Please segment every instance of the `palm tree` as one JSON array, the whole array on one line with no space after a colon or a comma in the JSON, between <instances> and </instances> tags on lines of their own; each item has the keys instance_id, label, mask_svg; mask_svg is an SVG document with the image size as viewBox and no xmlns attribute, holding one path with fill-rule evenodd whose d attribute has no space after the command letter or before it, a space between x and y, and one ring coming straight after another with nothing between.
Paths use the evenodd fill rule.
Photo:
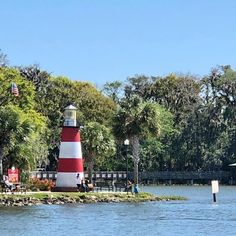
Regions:
<instances>
[{"instance_id":1,"label":"palm tree","mask_svg":"<svg viewBox=\"0 0 236 236\"><path fill-rule=\"evenodd\" d=\"M115 142L111 132L107 127L96 122L91 122L81 129L82 148L85 159L88 169L88 174L90 182L92 182L92 174L94 166L96 160L101 159L114 154L115 152Z\"/></svg>"},{"instance_id":2,"label":"palm tree","mask_svg":"<svg viewBox=\"0 0 236 236\"><path fill-rule=\"evenodd\" d=\"M172 132L172 117L170 113L165 110L159 105L155 103L151 102L145 101L140 97L136 95L131 95L131 96L124 98L120 105L114 120L113 126L114 132L118 140L123 140L127 138L129 139L132 147L132 154L134 165L134 180L135 184L138 184L138 167L140 159L139 153L140 149L140 139L152 137L158 137L162 131L167 132Z\"/></svg>"}]
</instances>

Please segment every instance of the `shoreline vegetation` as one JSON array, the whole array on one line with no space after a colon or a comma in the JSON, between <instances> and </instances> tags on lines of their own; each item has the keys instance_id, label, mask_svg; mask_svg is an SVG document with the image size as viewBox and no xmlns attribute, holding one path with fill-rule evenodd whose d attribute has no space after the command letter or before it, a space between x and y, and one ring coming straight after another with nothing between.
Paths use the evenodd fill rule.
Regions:
<instances>
[{"instance_id":1,"label":"shoreline vegetation","mask_svg":"<svg viewBox=\"0 0 236 236\"><path fill-rule=\"evenodd\" d=\"M142 192L138 194L133 194L124 192L120 193L116 192L114 193L110 192L96 193L92 192L88 193L66 192L41 192L37 193L17 194L0 194L0 206L29 206L45 204L50 205L55 204L53 205L58 205L72 203L82 203L80 204L89 203L108 203L131 202L135 202L133 203L152 201L163 201L184 200L188 200L184 197L178 196L156 196L149 193Z\"/></svg>"},{"instance_id":2,"label":"shoreline vegetation","mask_svg":"<svg viewBox=\"0 0 236 236\"><path fill-rule=\"evenodd\" d=\"M138 177L143 180L173 180L179 182L183 180L190 181L206 181L217 178L229 181L231 177L235 184L234 168L230 169L229 164L236 161L235 143L236 139L235 116L236 90L236 71L228 65L212 68L209 74L201 77L197 76L171 73L165 76L139 75L128 77L126 81L113 81L106 83L100 90L90 83L72 80L64 76L52 76L50 72L40 69L38 65L26 66L9 66L6 62L0 68L0 118L3 122L0 128L1 145L0 160L3 170L1 174L7 174L9 168L19 169L21 182L27 181L31 171L36 169L57 171L58 161L58 156L60 136L65 116L65 105L73 104L78 109L77 113L78 125L83 124L81 131L81 139L84 161L84 169L94 173L97 170L130 170L128 176L134 180ZM0 50L0 59L8 57ZM129 137L130 141L125 145L122 141ZM121 179L117 175L113 179ZM89 176L91 183L91 172Z\"/></svg>"}]
</instances>

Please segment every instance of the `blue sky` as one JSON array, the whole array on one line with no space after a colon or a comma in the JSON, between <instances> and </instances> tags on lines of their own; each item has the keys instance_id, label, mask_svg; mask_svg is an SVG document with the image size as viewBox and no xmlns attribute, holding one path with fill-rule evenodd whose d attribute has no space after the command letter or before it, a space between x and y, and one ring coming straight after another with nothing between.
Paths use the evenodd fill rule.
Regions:
<instances>
[{"instance_id":1,"label":"blue sky","mask_svg":"<svg viewBox=\"0 0 236 236\"><path fill-rule=\"evenodd\" d=\"M156 76L163 76L172 72L179 73L189 73L200 76L207 75L214 66L229 64L235 69L236 49L236 32L235 28L236 22L236 1L232 0L94 0L39 0L35 1L29 0L10 0L1 2L1 11L0 18L1 22L0 49L7 55L11 65L26 65L39 64L41 68L55 75L62 75L74 80L91 82L99 87L105 83L117 80L123 81L128 77L140 74Z\"/></svg>"}]
</instances>

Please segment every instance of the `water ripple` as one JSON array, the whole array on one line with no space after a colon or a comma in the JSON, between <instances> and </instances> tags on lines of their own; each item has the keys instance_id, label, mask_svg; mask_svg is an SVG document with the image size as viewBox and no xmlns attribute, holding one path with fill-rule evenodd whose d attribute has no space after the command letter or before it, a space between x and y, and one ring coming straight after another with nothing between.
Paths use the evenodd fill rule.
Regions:
<instances>
[{"instance_id":1,"label":"water ripple","mask_svg":"<svg viewBox=\"0 0 236 236\"><path fill-rule=\"evenodd\" d=\"M235 218L236 206L236 187L225 187L220 188L220 193L217 204L212 204L211 193L208 186L197 187L191 186L181 186L167 187L145 187L143 190L162 195L179 195L187 197L187 201L154 202L136 203L125 203L113 204L109 203L85 204L53 205L43 205L31 207L11 208L0 208L0 235L7 236L29 236L33 235L37 236L42 235L46 236L51 235L63 236L74 235L98 236L111 235L125 236L134 235L145 235L172 236L187 235L194 236L209 235L207 236L235 235L236 229Z\"/></svg>"}]
</instances>

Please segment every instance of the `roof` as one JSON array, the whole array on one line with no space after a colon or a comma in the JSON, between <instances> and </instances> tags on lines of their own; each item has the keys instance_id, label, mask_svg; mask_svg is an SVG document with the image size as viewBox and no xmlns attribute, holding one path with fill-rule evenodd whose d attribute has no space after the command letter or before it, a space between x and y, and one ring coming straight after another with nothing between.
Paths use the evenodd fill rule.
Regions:
<instances>
[{"instance_id":1,"label":"roof","mask_svg":"<svg viewBox=\"0 0 236 236\"><path fill-rule=\"evenodd\" d=\"M65 107L65 110L76 110L78 109L74 106L72 105L68 105L70 106Z\"/></svg>"},{"instance_id":2,"label":"roof","mask_svg":"<svg viewBox=\"0 0 236 236\"><path fill-rule=\"evenodd\" d=\"M234 164L230 164L229 166L236 166L236 163L232 163Z\"/></svg>"}]
</instances>

